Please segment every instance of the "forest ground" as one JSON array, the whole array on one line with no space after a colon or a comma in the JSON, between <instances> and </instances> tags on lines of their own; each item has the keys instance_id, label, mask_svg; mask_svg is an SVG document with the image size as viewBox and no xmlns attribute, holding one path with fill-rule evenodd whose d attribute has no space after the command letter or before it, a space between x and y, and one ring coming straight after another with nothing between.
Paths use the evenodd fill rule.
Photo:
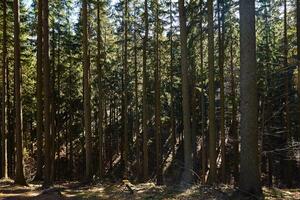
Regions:
<instances>
[{"instance_id":1,"label":"forest ground","mask_svg":"<svg viewBox=\"0 0 300 200\"><path fill-rule=\"evenodd\" d=\"M0 199L7 200L78 200L83 199L94 200L98 199L121 200L137 200L141 199L150 200L150 199L157 200L161 199L172 200L170 199L179 200L195 200L193 199L202 200L200 199L207 200L213 199L220 200L230 199L230 195L235 191L231 186L223 185L216 187L212 187L196 185L187 189L182 189L177 186L157 186L153 183L147 183L134 185L130 183L128 184L132 190L128 189L124 183L108 183L89 185L82 185L77 182L61 182L56 184L53 188L46 190L42 190L40 184L30 184L27 187L14 185L12 181L4 180L0 181ZM265 199L275 200L276 199L300 199L300 189L289 189L289 190L274 188L264 188Z\"/></svg>"}]
</instances>

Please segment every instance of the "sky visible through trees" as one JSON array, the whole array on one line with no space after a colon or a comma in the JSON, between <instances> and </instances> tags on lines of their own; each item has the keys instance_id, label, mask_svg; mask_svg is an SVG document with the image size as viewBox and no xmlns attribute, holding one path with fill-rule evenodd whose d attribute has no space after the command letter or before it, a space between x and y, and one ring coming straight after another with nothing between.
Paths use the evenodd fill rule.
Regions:
<instances>
[{"instance_id":1,"label":"sky visible through trees","mask_svg":"<svg viewBox=\"0 0 300 200\"><path fill-rule=\"evenodd\" d=\"M39 195L57 192L62 197L77 190L99 188L94 196L99 199L106 197L113 200L111 194L103 195L112 186L114 192L126 188L117 199L146 198L147 193L161 199L194 199L183 191L195 191L196 199L214 199L219 195L225 199L262 199L273 190L300 196L300 74L300 0L12 0L0 0L0 7L0 144L0 196L14 192L8 188L25 187ZM157 197L159 189L163 196ZM206 194L202 191L215 191Z\"/></svg>"}]
</instances>

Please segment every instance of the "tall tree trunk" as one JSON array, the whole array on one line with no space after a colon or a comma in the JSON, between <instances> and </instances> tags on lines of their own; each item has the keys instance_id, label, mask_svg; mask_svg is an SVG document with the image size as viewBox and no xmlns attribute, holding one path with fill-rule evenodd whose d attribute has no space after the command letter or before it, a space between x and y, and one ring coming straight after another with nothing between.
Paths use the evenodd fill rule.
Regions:
<instances>
[{"instance_id":1,"label":"tall tree trunk","mask_svg":"<svg viewBox=\"0 0 300 200\"><path fill-rule=\"evenodd\" d=\"M142 104L143 120L142 124L143 138L143 180L147 182L148 176L148 126L148 116L147 109L148 105L147 94L148 96L147 89L147 78L148 80L147 73L147 56L148 36L149 32L148 11L148 0L145 0L144 7L145 11L144 16L145 30L145 34L143 40L143 73L143 97L142 101L143 105Z\"/></svg>"},{"instance_id":2,"label":"tall tree trunk","mask_svg":"<svg viewBox=\"0 0 300 200\"><path fill-rule=\"evenodd\" d=\"M285 108L286 132L287 132L285 140L286 139L287 146L290 144L291 140L291 130L290 113L289 88L289 83L290 79L289 75L288 56L288 43L287 28L288 24L287 19L287 0L284 0L284 39L283 37L284 45L284 68L286 72L285 77ZM292 184L292 176L291 178L292 173L291 168L292 168L291 163L288 157L288 155L286 155L287 159L283 162L286 162L286 166L284 170L285 172L285 181L289 188Z\"/></svg>"},{"instance_id":3,"label":"tall tree trunk","mask_svg":"<svg viewBox=\"0 0 300 200\"><path fill-rule=\"evenodd\" d=\"M296 7L297 23L297 52L298 68L298 93L299 109L299 125L300 123L300 0L297 0L297 9ZM300 128L299 130L299 138L300 136Z\"/></svg>"},{"instance_id":4,"label":"tall tree trunk","mask_svg":"<svg viewBox=\"0 0 300 200\"><path fill-rule=\"evenodd\" d=\"M2 147L2 166L1 164L2 170L2 178L8 178L8 174L7 145L8 125L8 119L7 121L8 115L7 110L8 104L7 93L8 93L6 85L8 81L7 70L8 70L7 49L7 1L3 0L3 25L3 44L2 49L3 47L2 54L3 58L2 63L3 61L2 72L2 127L1 125L2 131L2 141L1 139Z\"/></svg>"},{"instance_id":5,"label":"tall tree trunk","mask_svg":"<svg viewBox=\"0 0 300 200\"><path fill-rule=\"evenodd\" d=\"M233 172L234 182L236 186L238 182L239 168L239 144L237 126L237 112L236 93L236 89L235 76L234 65L233 58L234 60L233 53L233 37L231 37L230 48L230 62L231 82L231 89L232 107L231 132L233 140L233 153L234 157L233 162Z\"/></svg>"},{"instance_id":6,"label":"tall tree trunk","mask_svg":"<svg viewBox=\"0 0 300 200\"><path fill-rule=\"evenodd\" d=\"M209 81L209 164L210 168L209 175L209 182L213 184L216 180L216 144L215 115L215 85L214 83L215 79L214 58L214 30L213 25L214 27L213 16L213 0L208 0L207 4L208 14L208 59Z\"/></svg>"},{"instance_id":7,"label":"tall tree trunk","mask_svg":"<svg viewBox=\"0 0 300 200\"><path fill-rule=\"evenodd\" d=\"M128 77L128 50L128 0L125 0L124 25L124 56L123 60L124 64L123 68L124 82L123 105L124 103L123 118L124 138L123 148L123 153L124 171L124 177L127 178L129 170L128 167L128 153L129 149L128 138L128 86L129 82Z\"/></svg>"},{"instance_id":8,"label":"tall tree trunk","mask_svg":"<svg viewBox=\"0 0 300 200\"><path fill-rule=\"evenodd\" d=\"M206 180L207 157L206 146L205 147L206 142L205 125L205 102L204 83L205 79L204 68L204 50L203 39L204 41L203 32L203 1L201 0L200 5L200 11L202 15L201 14L200 23L200 63L201 83L201 89L202 87L201 96L201 132L202 136L201 143L201 170L202 168L201 174L202 180L202 184L205 184Z\"/></svg>"},{"instance_id":9,"label":"tall tree trunk","mask_svg":"<svg viewBox=\"0 0 300 200\"><path fill-rule=\"evenodd\" d=\"M101 34L100 7L100 0L97 0L97 58L96 63L98 71L98 76L99 86L98 84L99 90L99 106L98 110L99 114L98 121L98 125L99 143L99 177L102 178L104 172L103 157L103 99L103 95L102 72L102 66L100 61L101 57Z\"/></svg>"},{"instance_id":10,"label":"tall tree trunk","mask_svg":"<svg viewBox=\"0 0 300 200\"><path fill-rule=\"evenodd\" d=\"M160 31L159 24L160 26L159 17L159 5L158 0L155 0L155 31L155 59L156 63L155 70L155 129L156 151L156 172L157 184L160 185L163 183L163 179L162 162L163 153L161 149L162 148L161 139L161 108L160 89L161 85L160 68L160 56L159 54L160 50L160 46L159 39Z\"/></svg>"},{"instance_id":11,"label":"tall tree trunk","mask_svg":"<svg viewBox=\"0 0 300 200\"><path fill-rule=\"evenodd\" d=\"M21 90L21 73L20 48L20 21L19 4L19 0L14 0L13 3L14 9L13 7L14 13L14 62L15 90L15 125L16 147L16 168L15 183L18 184L22 185L26 185L25 176L24 178L23 153L23 136L22 117L22 113Z\"/></svg>"},{"instance_id":12,"label":"tall tree trunk","mask_svg":"<svg viewBox=\"0 0 300 200\"><path fill-rule=\"evenodd\" d=\"M173 48L173 24L172 5L172 0L170 0L170 6L169 10L170 14L170 90L171 100L170 104L171 114L170 118L171 122L171 126L172 150L173 157L175 156L176 140L176 135L175 129L176 125L175 122L174 103L174 76L173 61L174 57Z\"/></svg>"},{"instance_id":13,"label":"tall tree trunk","mask_svg":"<svg viewBox=\"0 0 300 200\"><path fill-rule=\"evenodd\" d=\"M37 37L37 86L36 90L37 94L37 170L35 178L35 180L40 180L42 179L43 163L42 164L43 156L43 149L42 151L43 145L43 102L42 97L43 83L42 85L43 78L43 74L42 70L43 66L43 38L42 40L43 34L43 14L42 16L43 11L42 0L38 0L38 16Z\"/></svg>"},{"instance_id":14,"label":"tall tree trunk","mask_svg":"<svg viewBox=\"0 0 300 200\"><path fill-rule=\"evenodd\" d=\"M224 50L225 52L224 41L225 38L224 33L225 35L224 26L224 5L223 0L218 0L218 30L219 56L218 61L220 77L220 108L221 106L220 120L221 144L221 162L222 160L221 169L221 177L223 184L226 180L226 170L225 165L226 167L225 152L225 104L224 83Z\"/></svg>"},{"instance_id":15,"label":"tall tree trunk","mask_svg":"<svg viewBox=\"0 0 300 200\"><path fill-rule=\"evenodd\" d=\"M43 0L42 11L43 9L43 50L44 78L43 84L44 92L44 130L45 146L44 153L45 161L44 182L44 187L48 187L52 185L51 180L51 123L50 102L51 95L50 90L50 71L49 50L49 13L48 0Z\"/></svg>"},{"instance_id":16,"label":"tall tree trunk","mask_svg":"<svg viewBox=\"0 0 300 200\"><path fill-rule=\"evenodd\" d=\"M182 178L183 183L191 183L193 178L192 173L193 166L192 153L191 129L190 112L189 86L189 82L188 67L189 67L188 60L187 37L186 16L186 12L184 2L184 0L179 0L179 9L180 31L181 54L182 85L182 90L183 98L182 107L183 111L184 135L184 165L183 180Z\"/></svg>"},{"instance_id":17,"label":"tall tree trunk","mask_svg":"<svg viewBox=\"0 0 300 200\"><path fill-rule=\"evenodd\" d=\"M82 9L83 31L83 41L82 39L83 45L83 80L84 102L84 122L85 140L86 166L85 177L85 181L90 182L92 177L92 150L91 129L91 122L90 93L90 64L88 52L88 21L88 17L87 15L88 11L87 0L83 0L82 3Z\"/></svg>"},{"instance_id":18,"label":"tall tree trunk","mask_svg":"<svg viewBox=\"0 0 300 200\"><path fill-rule=\"evenodd\" d=\"M241 101L240 105L241 115L241 128L240 130L241 134L240 179L240 190L246 195L252 194L250 195L260 196L262 192L259 174L258 140L258 115L257 82L256 51L255 19L255 0L240 0L240 60L241 64L240 79Z\"/></svg>"},{"instance_id":19,"label":"tall tree trunk","mask_svg":"<svg viewBox=\"0 0 300 200\"><path fill-rule=\"evenodd\" d=\"M140 126L139 121L139 110L138 105L139 107L138 100L139 96L138 91L138 70L137 55L138 51L137 46L137 25L135 21L134 28L134 61L135 79L135 127L136 145L136 153L137 171L137 176L139 180L141 172L140 153L140 134L139 129ZM135 15L136 17L136 12Z\"/></svg>"},{"instance_id":20,"label":"tall tree trunk","mask_svg":"<svg viewBox=\"0 0 300 200\"><path fill-rule=\"evenodd\" d=\"M289 142L290 136L290 125L289 100L289 75L288 56L288 45L287 26L287 0L284 0L284 36L283 40L284 44L284 68L286 72L285 79L285 112L286 127L287 135L286 136L287 142Z\"/></svg>"}]
</instances>

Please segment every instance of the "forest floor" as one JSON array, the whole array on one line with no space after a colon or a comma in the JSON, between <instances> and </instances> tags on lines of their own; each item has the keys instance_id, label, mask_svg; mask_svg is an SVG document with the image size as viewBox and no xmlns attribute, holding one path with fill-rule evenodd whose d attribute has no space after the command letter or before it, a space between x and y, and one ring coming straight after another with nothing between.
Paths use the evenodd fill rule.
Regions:
<instances>
[{"instance_id":1,"label":"forest floor","mask_svg":"<svg viewBox=\"0 0 300 200\"><path fill-rule=\"evenodd\" d=\"M202 200L210 200L214 199L219 200L223 200L230 199L230 195L233 193L234 189L228 186L224 185L216 187L210 187L197 185L189 188L190 189L184 189L174 186L157 186L153 183L148 183L133 185L129 183L131 190L122 183L109 183L84 186L76 182L66 183L59 183L51 189L46 190L42 190L40 184L30 184L27 187L14 185L12 181L0 181L0 199L7 200L78 200L82 199L93 200L99 199L120 200L151 200L149 199L157 200L161 199L168 200L174 199L175 200L195 200L193 199ZM300 199L300 189L288 190L273 188L270 189L264 188L265 199L271 200L288 199Z\"/></svg>"}]
</instances>

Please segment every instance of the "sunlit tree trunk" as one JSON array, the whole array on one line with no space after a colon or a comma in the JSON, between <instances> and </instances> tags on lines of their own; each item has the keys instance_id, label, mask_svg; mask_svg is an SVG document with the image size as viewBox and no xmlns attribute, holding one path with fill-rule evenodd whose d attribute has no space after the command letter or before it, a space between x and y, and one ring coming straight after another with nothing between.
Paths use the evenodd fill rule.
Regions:
<instances>
[{"instance_id":1,"label":"sunlit tree trunk","mask_svg":"<svg viewBox=\"0 0 300 200\"><path fill-rule=\"evenodd\" d=\"M1 140L2 148L2 158L1 156L2 162L2 178L8 178L8 171L7 148L8 122L7 117L8 119L7 106L8 103L7 98L7 93L8 93L6 85L8 81L7 72L8 68L7 51L7 2L8 1L4 0L2 1L3 5L3 17L2 15L3 21L3 44L2 49L3 47L2 54L3 58L2 63L3 64L2 69L2 127L1 125L2 131L2 136Z\"/></svg>"}]
</instances>

